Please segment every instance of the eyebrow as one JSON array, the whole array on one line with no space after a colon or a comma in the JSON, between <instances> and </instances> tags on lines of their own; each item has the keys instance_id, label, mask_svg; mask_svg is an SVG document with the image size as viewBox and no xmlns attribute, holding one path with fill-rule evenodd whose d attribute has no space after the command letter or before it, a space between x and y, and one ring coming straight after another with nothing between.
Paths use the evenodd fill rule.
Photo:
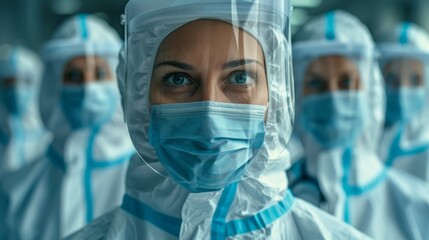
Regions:
<instances>
[{"instance_id":1,"label":"eyebrow","mask_svg":"<svg viewBox=\"0 0 429 240\"><path fill-rule=\"evenodd\" d=\"M252 59L237 59L239 60L234 60L226 63L222 65L222 69L231 68L233 68L248 64L255 63L256 63L262 67L264 67L264 65L260 62L256 60Z\"/></svg>"},{"instance_id":2,"label":"eyebrow","mask_svg":"<svg viewBox=\"0 0 429 240\"><path fill-rule=\"evenodd\" d=\"M161 62L156 65L155 68L156 68L167 65L167 66L171 66L185 70L190 71L194 70L193 66L186 63L181 62L177 61L164 61L166 62Z\"/></svg>"},{"instance_id":3,"label":"eyebrow","mask_svg":"<svg viewBox=\"0 0 429 240\"><path fill-rule=\"evenodd\" d=\"M226 63L222 65L222 69L239 67L240 66L253 63L256 63L262 67L264 67L264 65L260 62L256 60L252 59L237 59L239 60L234 60ZM156 68L167 65L167 66L171 66L179 68L185 70L189 71L193 71L194 69L192 65L185 63L177 61L165 61L157 64L155 67Z\"/></svg>"}]
</instances>

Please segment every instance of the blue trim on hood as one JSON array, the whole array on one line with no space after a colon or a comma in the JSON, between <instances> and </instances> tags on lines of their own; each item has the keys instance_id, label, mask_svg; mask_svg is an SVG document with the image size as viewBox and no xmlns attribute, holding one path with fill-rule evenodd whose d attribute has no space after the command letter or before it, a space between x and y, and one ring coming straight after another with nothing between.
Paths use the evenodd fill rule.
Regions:
<instances>
[{"instance_id":1,"label":"blue trim on hood","mask_svg":"<svg viewBox=\"0 0 429 240\"><path fill-rule=\"evenodd\" d=\"M327 40L334 40L336 39L335 28L335 12L330 12L326 14L326 31L325 35Z\"/></svg>"}]
</instances>

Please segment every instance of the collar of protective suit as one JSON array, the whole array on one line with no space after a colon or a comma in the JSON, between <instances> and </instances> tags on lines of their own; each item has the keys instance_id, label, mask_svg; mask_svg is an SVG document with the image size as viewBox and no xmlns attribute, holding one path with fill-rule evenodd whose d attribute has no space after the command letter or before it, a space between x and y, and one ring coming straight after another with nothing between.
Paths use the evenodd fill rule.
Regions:
<instances>
[{"instance_id":1,"label":"collar of protective suit","mask_svg":"<svg viewBox=\"0 0 429 240\"><path fill-rule=\"evenodd\" d=\"M425 130L427 123L424 123L424 118L414 118L408 124L398 123L385 129L382 136L379 152L379 156L387 166L394 166L409 173L429 183L429 132Z\"/></svg>"},{"instance_id":2,"label":"collar of protective suit","mask_svg":"<svg viewBox=\"0 0 429 240\"><path fill-rule=\"evenodd\" d=\"M14 116L6 113L4 109L0 107L0 115L2 119L0 122L0 171L13 171L36 159L44 154L52 137L44 128L37 113L35 108L31 108L22 116Z\"/></svg>"},{"instance_id":3,"label":"collar of protective suit","mask_svg":"<svg viewBox=\"0 0 429 240\"><path fill-rule=\"evenodd\" d=\"M60 215L61 216L60 225L60 236L64 237L78 230L94 219L99 217L120 204L125 188L125 175L129 160L135 151L129 138L125 124L122 119L122 111L117 111L113 118L108 122L97 127L83 128L76 131L70 131L65 134L57 133L50 149L49 156L49 161L57 168L61 170L62 174Z\"/></svg>"},{"instance_id":4,"label":"collar of protective suit","mask_svg":"<svg viewBox=\"0 0 429 240\"><path fill-rule=\"evenodd\" d=\"M362 147L348 148L340 148L325 150L319 144L315 144L313 139L311 139L309 135L305 141L314 142L307 146L313 146L312 151L306 151L305 162L306 170L309 175L317 180L326 201L321 207L335 216L344 216L345 202L348 187L363 187L371 184L383 174L385 168L377 155Z\"/></svg>"},{"instance_id":5,"label":"collar of protective suit","mask_svg":"<svg viewBox=\"0 0 429 240\"><path fill-rule=\"evenodd\" d=\"M68 131L55 133L51 148L55 151L55 155L62 156L62 158L55 164L63 170L68 172L73 171L78 171L86 167L90 156L92 161L98 164L115 164L115 162L125 156L129 156L134 153L134 150L125 125L122 118L122 111L116 111L111 120L97 127L84 128L74 131Z\"/></svg>"},{"instance_id":6,"label":"collar of protective suit","mask_svg":"<svg viewBox=\"0 0 429 240\"><path fill-rule=\"evenodd\" d=\"M429 185L406 173L384 165L377 156L366 149L350 148L325 151L319 150L306 157L306 167L308 174L317 179L320 191L324 198L324 202L315 202L323 209L355 227L359 230L376 239L423 239L427 237L427 218L429 211ZM321 196L309 196L311 202L314 197L319 198ZM310 194L317 194L315 191Z\"/></svg>"},{"instance_id":7,"label":"collar of protective suit","mask_svg":"<svg viewBox=\"0 0 429 240\"><path fill-rule=\"evenodd\" d=\"M223 193L227 189L212 192L196 193L191 193L176 183L169 177L165 177L153 171L150 167L159 169L160 162L156 162L145 164L137 155L131 160L127 175L127 195L147 205L157 212L182 220L180 235L180 239L210 239L210 230L213 216L219 205L218 204ZM258 176L250 177L242 180L238 183L236 191L233 196L233 200L228 210L226 219L241 219L246 217L255 215L268 207L284 201L287 191L287 179L285 175L285 170L288 166L288 156L284 156L270 165L255 163L251 167L260 169L265 168Z\"/></svg>"}]
</instances>

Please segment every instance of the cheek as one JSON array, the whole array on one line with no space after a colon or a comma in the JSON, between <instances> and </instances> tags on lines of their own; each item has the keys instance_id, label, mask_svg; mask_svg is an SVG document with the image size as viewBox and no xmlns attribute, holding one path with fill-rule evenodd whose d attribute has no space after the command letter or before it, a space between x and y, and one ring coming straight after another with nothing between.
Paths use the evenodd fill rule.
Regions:
<instances>
[{"instance_id":1,"label":"cheek","mask_svg":"<svg viewBox=\"0 0 429 240\"><path fill-rule=\"evenodd\" d=\"M155 82L150 83L149 94L150 103L153 104L159 104L160 102L160 93L157 86Z\"/></svg>"},{"instance_id":2,"label":"cheek","mask_svg":"<svg viewBox=\"0 0 429 240\"><path fill-rule=\"evenodd\" d=\"M267 79L264 79L260 81L260 83L255 90L255 91L254 95L256 96L255 100L256 100L255 104L262 105L267 105L267 104L269 100L269 91Z\"/></svg>"}]
</instances>

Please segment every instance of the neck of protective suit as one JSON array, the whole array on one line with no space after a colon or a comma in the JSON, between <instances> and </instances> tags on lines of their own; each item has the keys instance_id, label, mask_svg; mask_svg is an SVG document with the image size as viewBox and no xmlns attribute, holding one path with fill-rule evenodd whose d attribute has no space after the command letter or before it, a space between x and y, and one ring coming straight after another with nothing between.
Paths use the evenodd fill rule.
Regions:
<instances>
[{"instance_id":1,"label":"neck of protective suit","mask_svg":"<svg viewBox=\"0 0 429 240\"><path fill-rule=\"evenodd\" d=\"M295 80L297 88L297 108L298 127L303 145L305 149L305 164L308 174L317 179L326 202L324 208L337 216L344 216L348 198L352 190L369 183L383 172L383 167L376 155L379 133L381 132L384 114L384 92L380 69L376 63L374 55L374 44L368 30L360 22L357 18L341 11L334 11L315 19L306 25L298 34L294 50ZM307 96L303 94L305 75L306 70L312 61L324 56L340 56L354 62L359 73L360 88L356 90L338 91Z\"/></svg>"}]
</instances>

